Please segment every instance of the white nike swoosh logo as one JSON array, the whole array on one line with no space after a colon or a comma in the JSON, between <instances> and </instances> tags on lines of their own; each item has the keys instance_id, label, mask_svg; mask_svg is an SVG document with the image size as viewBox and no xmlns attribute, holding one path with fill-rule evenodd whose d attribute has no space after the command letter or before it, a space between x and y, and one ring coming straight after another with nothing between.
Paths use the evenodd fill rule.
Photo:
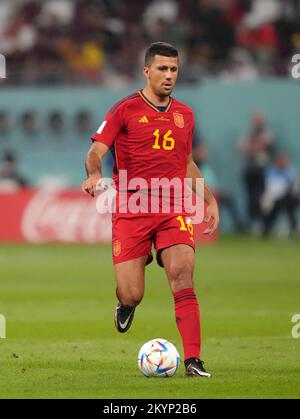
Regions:
<instances>
[{"instance_id":1,"label":"white nike swoosh logo","mask_svg":"<svg viewBox=\"0 0 300 419\"><path fill-rule=\"evenodd\" d=\"M124 323L119 322L119 323L121 327L121 328L125 329L127 326L132 316L132 314L130 314L130 315L126 320Z\"/></svg>"},{"instance_id":2,"label":"white nike swoosh logo","mask_svg":"<svg viewBox=\"0 0 300 419\"><path fill-rule=\"evenodd\" d=\"M194 367L191 367L193 371L194 370L198 375L202 376L211 377L211 374L207 373L204 372L199 370Z\"/></svg>"}]
</instances>

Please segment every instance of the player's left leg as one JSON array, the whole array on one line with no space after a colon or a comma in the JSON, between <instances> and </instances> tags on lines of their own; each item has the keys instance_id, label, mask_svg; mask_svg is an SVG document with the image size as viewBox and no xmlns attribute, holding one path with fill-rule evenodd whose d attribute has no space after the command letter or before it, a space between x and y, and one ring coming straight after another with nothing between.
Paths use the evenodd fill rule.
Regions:
<instances>
[{"instance_id":1,"label":"player's left leg","mask_svg":"<svg viewBox=\"0 0 300 419\"><path fill-rule=\"evenodd\" d=\"M181 336L184 350L184 355L186 370L186 375L206 377L210 377L210 374L203 368L203 361L200 360L201 342L200 317L200 311L196 295L193 286L194 256L194 248L186 244L176 244L160 250L160 258L167 275L174 298L175 308L176 323Z\"/></svg>"}]
</instances>

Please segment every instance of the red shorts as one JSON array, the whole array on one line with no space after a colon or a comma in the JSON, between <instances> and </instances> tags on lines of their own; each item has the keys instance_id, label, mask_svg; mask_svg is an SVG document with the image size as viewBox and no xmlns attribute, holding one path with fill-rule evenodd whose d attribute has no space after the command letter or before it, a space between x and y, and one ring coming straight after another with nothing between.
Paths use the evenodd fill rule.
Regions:
<instances>
[{"instance_id":1,"label":"red shorts","mask_svg":"<svg viewBox=\"0 0 300 419\"><path fill-rule=\"evenodd\" d=\"M148 259L147 264L153 260L151 249L153 242L157 253L157 261L160 266L163 266L161 261L160 254L163 249L178 244L185 244L195 249L193 234L193 227L188 217L171 214L147 214L131 215L113 214L113 244L112 248L113 254L113 263L115 264L137 258L148 254Z\"/></svg>"}]
</instances>

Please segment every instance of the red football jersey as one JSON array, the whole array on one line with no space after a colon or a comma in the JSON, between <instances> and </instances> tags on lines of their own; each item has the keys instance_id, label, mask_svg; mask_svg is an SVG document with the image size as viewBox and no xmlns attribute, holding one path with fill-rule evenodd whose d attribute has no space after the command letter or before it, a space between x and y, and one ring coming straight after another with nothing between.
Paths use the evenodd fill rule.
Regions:
<instances>
[{"instance_id":1,"label":"red football jersey","mask_svg":"<svg viewBox=\"0 0 300 419\"><path fill-rule=\"evenodd\" d=\"M146 180L150 188L152 179L166 178L170 180L174 178L179 178L183 181L186 175L186 157L192 153L192 142L194 127L194 121L193 112L191 108L171 97L169 103L163 112L153 104L139 91L117 102L108 112L103 122L96 133L92 136L92 140L103 143L109 147L114 147L115 157L115 163L113 180L118 184L118 174L120 170L127 170L128 183L132 178L142 178Z\"/></svg>"}]
</instances>

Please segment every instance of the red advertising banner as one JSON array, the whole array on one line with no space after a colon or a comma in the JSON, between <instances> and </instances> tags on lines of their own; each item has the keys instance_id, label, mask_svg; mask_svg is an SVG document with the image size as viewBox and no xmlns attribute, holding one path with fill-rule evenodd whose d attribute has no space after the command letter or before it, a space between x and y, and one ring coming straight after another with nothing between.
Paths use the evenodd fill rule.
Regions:
<instances>
[{"instance_id":1,"label":"red advertising banner","mask_svg":"<svg viewBox=\"0 0 300 419\"><path fill-rule=\"evenodd\" d=\"M61 190L45 188L46 189L23 189L12 192L0 192L0 242L19 242L42 243L51 242L74 243L111 243L111 213L99 213L99 201L85 195L78 189ZM196 242L212 242L216 240L217 235L210 236L202 235L208 225L200 224L193 226Z\"/></svg>"}]
</instances>

